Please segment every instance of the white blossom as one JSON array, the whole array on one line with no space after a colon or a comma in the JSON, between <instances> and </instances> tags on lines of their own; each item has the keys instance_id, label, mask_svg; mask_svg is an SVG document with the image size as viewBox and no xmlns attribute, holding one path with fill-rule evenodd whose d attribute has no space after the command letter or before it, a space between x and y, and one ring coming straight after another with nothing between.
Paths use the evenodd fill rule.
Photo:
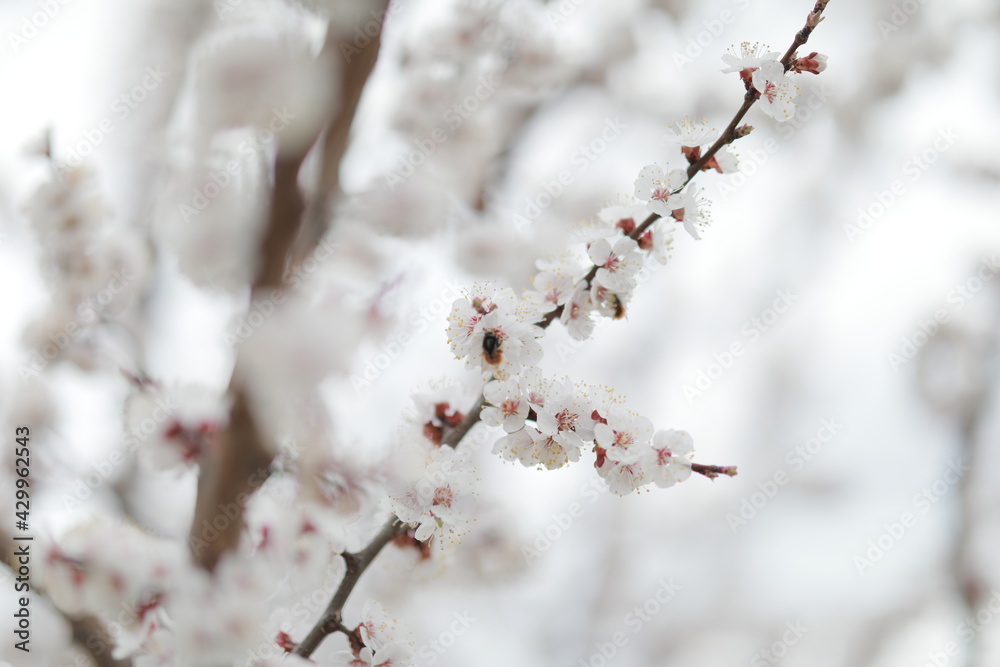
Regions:
<instances>
[{"instance_id":1,"label":"white blossom","mask_svg":"<svg viewBox=\"0 0 1000 667\"><path fill-rule=\"evenodd\" d=\"M579 341L587 340L592 334L595 326L595 322L592 313L595 307L592 301L590 290L586 289L586 284L581 281L575 288L572 296L565 306L560 318L561 323L565 326L571 337Z\"/></svg>"},{"instance_id":2,"label":"white blossom","mask_svg":"<svg viewBox=\"0 0 1000 667\"><path fill-rule=\"evenodd\" d=\"M476 479L473 465L449 448L439 446L426 458L426 465L417 479L397 490L390 499L390 507L401 521L418 526L413 537L420 541L425 541L435 536L447 543L454 541L474 515L476 504L474 494Z\"/></svg>"},{"instance_id":3,"label":"white blossom","mask_svg":"<svg viewBox=\"0 0 1000 667\"><path fill-rule=\"evenodd\" d=\"M767 61L772 61L781 54L769 51L767 47L759 43L741 42L738 55L731 47L732 53L723 54L722 58L729 67L722 69L723 73L739 72L743 76L747 76L746 72L751 72Z\"/></svg>"},{"instance_id":4,"label":"white blossom","mask_svg":"<svg viewBox=\"0 0 1000 667\"><path fill-rule=\"evenodd\" d=\"M656 432L653 437L646 465L653 483L662 488L667 488L690 477L692 471L689 457L693 449L693 440L686 431L668 430Z\"/></svg>"},{"instance_id":5,"label":"white blossom","mask_svg":"<svg viewBox=\"0 0 1000 667\"><path fill-rule=\"evenodd\" d=\"M525 420L529 411L528 399L516 381L492 381L485 386L483 393L486 400L490 405L484 407L481 414L482 421L491 426L500 426L508 433L513 433L524 427Z\"/></svg>"},{"instance_id":6,"label":"white blossom","mask_svg":"<svg viewBox=\"0 0 1000 667\"><path fill-rule=\"evenodd\" d=\"M684 185L687 179L687 171L678 169L665 172L659 165L648 165L641 170L635 182L635 196L639 199L647 202L647 208L651 213L655 213L661 216L668 216L675 207L675 192Z\"/></svg>"},{"instance_id":7,"label":"white blossom","mask_svg":"<svg viewBox=\"0 0 1000 667\"><path fill-rule=\"evenodd\" d=\"M589 252L590 259L598 269L594 278L595 282L606 287L611 290L626 292L635 286L635 275L642 267L642 258L637 251L638 245L635 240L628 237L620 237L613 246L605 239L598 239L590 245Z\"/></svg>"},{"instance_id":8,"label":"white blossom","mask_svg":"<svg viewBox=\"0 0 1000 667\"><path fill-rule=\"evenodd\" d=\"M484 376L505 379L518 373L522 367L530 366L538 362L542 355L542 349L536 339L542 335L542 330L535 325L533 318L535 311L530 305L521 303L510 289L491 291L480 285L470 297L456 300L449 318L448 339L457 358L465 358L468 366L480 368Z\"/></svg>"},{"instance_id":9,"label":"white blossom","mask_svg":"<svg viewBox=\"0 0 1000 667\"><path fill-rule=\"evenodd\" d=\"M752 75L753 86L760 94L760 101L764 112L773 119L780 121L788 120L794 115L796 106L794 100L799 96L799 90L785 74L783 66L778 61L769 61L762 64Z\"/></svg>"}]
</instances>

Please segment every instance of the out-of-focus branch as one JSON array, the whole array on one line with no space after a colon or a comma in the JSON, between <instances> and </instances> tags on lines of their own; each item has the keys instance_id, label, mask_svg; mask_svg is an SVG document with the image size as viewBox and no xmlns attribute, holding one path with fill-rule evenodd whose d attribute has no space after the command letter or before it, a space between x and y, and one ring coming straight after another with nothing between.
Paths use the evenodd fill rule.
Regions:
<instances>
[{"instance_id":1,"label":"out-of-focus branch","mask_svg":"<svg viewBox=\"0 0 1000 667\"><path fill-rule=\"evenodd\" d=\"M256 296L265 289L283 287L283 277L289 256L289 251L299 229L305 205L298 184L298 177L305 153L286 157L279 154L275 164L274 190L270 206L267 230L261 244L261 265L251 293Z\"/></svg>"},{"instance_id":2,"label":"out-of-focus branch","mask_svg":"<svg viewBox=\"0 0 1000 667\"><path fill-rule=\"evenodd\" d=\"M91 617L76 618L66 617L70 625L73 641L93 659L97 667L129 667L133 664L131 659L120 660L113 658L110 648L99 653L92 650L88 643L94 635L103 632L102 624L98 619Z\"/></svg>"},{"instance_id":3,"label":"out-of-focus branch","mask_svg":"<svg viewBox=\"0 0 1000 667\"><path fill-rule=\"evenodd\" d=\"M242 514L245 504L245 498L255 491L268 475L271 456L264 446L260 432L250 413L247 395L234 381L230 388L234 401L229 424L215 450L208 453L201 464L195 514L188 539L195 561L208 570L213 570L224 553L237 546L243 525ZM228 515L228 520L214 539L208 539L205 524L211 526L215 518Z\"/></svg>"},{"instance_id":4,"label":"out-of-focus branch","mask_svg":"<svg viewBox=\"0 0 1000 667\"><path fill-rule=\"evenodd\" d=\"M342 72L337 103L333 108L321 144L314 150L321 151L319 174L313 198L309 204L294 254L294 261L302 261L325 234L328 219L342 192L340 181L340 167L349 142L350 130L354 120L359 102L378 57L381 44L381 31L383 26L379 24L379 29L364 47L354 46L348 51L352 54ZM330 25L323 50L324 57L333 58L341 56L341 45L346 33L339 32ZM387 11L388 0L382 0L375 9L374 15Z\"/></svg>"},{"instance_id":5,"label":"out-of-focus branch","mask_svg":"<svg viewBox=\"0 0 1000 667\"><path fill-rule=\"evenodd\" d=\"M213 570L223 554L237 545L243 525L242 514L245 502L237 502L253 492L267 477L271 455L252 416L246 391L234 376L229 387L233 402L229 423L216 448L207 452L201 463L197 500L189 540L196 561L206 569ZM275 166L274 189L269 208L267 228L262 240L259 270L251 291L252 297L267 289L280 289L289 250L299 228L304 206L297 182L298 173L305 156L304 152L293 156L278 156ZM229 519L213 540L205 540L203 526L210 525L219 514L226 514L228 509Z\"/></svg>"},{"instance_id":6,"label":"out-of-focus branch","mask_svg":"<svg viewBox=\"0 0 1000 667\"><path fill-rule=\"evenodd\" d=\"M983 435L991 414L990 409L997 391L996 362L999 346L995 334L981 334L952 325L942 327L918 355L917 382L921 396L928 405L953 422L958 430L958 466L961 471L955 484L954 497L957 525L949 548L947 568L955 593L962 603L964 618L975 618L980 611L984 595L984 580L975 570L971 554L974 524L973 480L979 466L980 453L987 442ZM967 639L966 660L967 667L975 667L982 662L982 632L976 632ZM939 373L934 372L935 362L939 370L945 367L952 376L943 382Z\"/></svg>"},{"instance_id":7,"label":"out-of-focus branch","mask_svg":"<svg viewBox=\"0 0 1000 667\"><path fill-rule=\"evenodd\" d=\"M242 511L245 504L237 501L253 492L266 476L271 456L252 417L245 390L234 377L230 385L233 402L229 424L216 449L209 451L201 462L198 494L190 538L196 562L212 571L223 554L237 545L242 527ZM297 182L298 172L305 157L303 153L291 156L278 156L275 166L274 189L269 208L266 231L262 240L259 271L251 290L252 298L265 289L280 288L290 248L299 227L304 206ZM232 507L238 508L215 539L208 541L200 537L201 528L227 509L233 514Z\"/></svg>"},{"instance_id":8,"label":"out-of-focus branch","mask_svg":"<svg viewBox=\"0 0 1000 667\"><path fill-rule=\"evenodd\" d=\"M242 515L245 500L267 477L271 456L250 408L247 390L234 376L229 389L234 401L228 427L221 437L217 448L207 453L201 464L197 502L190 534L190 541L196 562L212 571L223 554L237 545L243 524ZM278 152L274 173L274 188L269 207L266 228L261 244L259 270L251 290L252 298L267 290L281 289L284 284L283 277L293 252L293 245L302 233L305 205L298 183L300 171L309 149L291 154ZM341 103L329 121L324 147L323 177L337 183L340 160L346 148L348 133L363 88L377 57L379 40L375 37L360 56L351 60L345 68ZM208 541L201 536L202 526L227 510L229 520L215 539ZM331 25L328 38L320 57L331 58L340 50ZM304 248L308 253L322 234L321 229ZM316 200L325 200L328 194L325 188L316 193Z\"/></svg>"},{"instance_id":9,"label":"out-of-focus branch","mask_svg":"<svg viewBox=\"0 0 1000 667\"><path fill-rule=\"evenodd\" d=\"M966 617L976 617L983 600L983 583L973 568L971 561L973 518L972 481L977 468L982 439L979 434L986 414L986 400L991 391L984 391L977 399L974 407L962 421L960 427L960 466L968 471L958 481L956 492L956 501L958 505L958 525L954 535L949 561L953 585L963 604ZM966 652L966 667L976 667L980 664L982 650L981 632L976 632L970 640Z\"/></svg>"},{"instance_id":10,"label":"out-of-focus branch","mask_svg":"<svg viewBox=\"0 0 1000 667\"><path fill-rule=\"evenodd\" d=\"M470 408L462 422L452 430L446 434L441 443L455 449L461 441L475 425L479 421L481 411L485 404L485 398L481 393L472 408Z\"/></svg>"}]
</instances>

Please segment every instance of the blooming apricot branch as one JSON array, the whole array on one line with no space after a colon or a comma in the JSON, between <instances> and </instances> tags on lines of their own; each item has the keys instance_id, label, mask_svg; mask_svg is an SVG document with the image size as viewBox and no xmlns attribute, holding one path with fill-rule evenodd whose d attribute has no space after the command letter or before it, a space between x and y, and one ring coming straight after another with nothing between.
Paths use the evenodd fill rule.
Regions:
<instances>
[{"instance_id":1,"label":"blooming apricot branch","mask_svg":"<svg viewBox=\"0 0 1000 667\"><path fill-rule=\"evenodd\" d=\"M661 221L673 217L697 240L701 201L696 190L686 189L699 172L711 169L724 173L736 170L737 160L725 148L754 128L739 124L756 101L763 100L765 113L781 122L791 116L797 91L785 74L823 71L827 59L814 51L801 59L795 55L821 20L828 0L818 1L784 57L743 43L740 55L724 55L728 72L738 72L746 88L743 104L715 142L702 151L710 132L702 125L683 121L671 137L689 163L687 169L666 172L655 164L643 168L635 184L635 196L648 204L610 207L600 212L598 222L586 229L586 258L592 263L581 279L573 262L558 258L541 264L533 288L519 296L511 290L480 284L453 304L448 334L453 353L482 374L486 387L466 414L454 408L455 400L431 395L421 415L423 443L414 447L425 453L425 476L392 498L393 516L363 551L344 555L348 571L322 617L294 651L308 658L326 635L339 631L348 636L353 650L344 658L354 665L390 665L399 656L384 644L370 644L360 639L363 623L353 631L342 624L342 608L366 568L385 545L402 536L417 542L452 537L468 515L469 469L455 450L479 420L504 432L492 450L507 460L553 469L578 461L587 447L596 452L595 468L614 493L624 495L649 482L667 488L695 473L711 478L737 475L736 467L699 464L689 460L694 445L689 433L675 430L654 431L651 421L626 409L612 392L543 377L535 368L543 353L537 339L558 319L578 341L589 338L597 317L620 319L625 314L645 252L664 258L669 248L671 231Z\"/></svg>"},{"instance_id":2,"label":"blooming apricot branch","mask_svg":"<svg viewBox=\"0 0 1000 667\"><path fill-rule=\"evenodd\" d=\"M162 126L163 160L138 184L134 216L115 219L98 190L98 171L82 165L61 167L27 199L26 216L36 235L51 307L26 330L27 347L39 349L20 375L28 389L17 398L52 423L43 374L49 363L67 361L86 371L107 371L118 391L125 456L117 449L95 467L103 478L61 497L66 511L108 491L101 483L135 472L197 483L192 523L175 524L122 503L122 522L97 514L37 541L39 586L68 620L79 644L91 626L119 626L101 664L305 666L329 634L343 633L348 645L332 662L353 667L409 664L409 650L393 633L387 610L370 600L356 623L343 613L365 572L390 542L425 560L456 542L476 514L478 477L471 455L487 437L496 457L529 468L551 470L586 461L613 495L674 486L697 474L711 479L738 474L735 467L694 462L694 438L684 430L657 427L612 390L542 373L543 338L556 321L577 341L589 340L599 322L625 318L643 266L668 259L677 227L697 239L705 225L704 200L693 181L701 171L734 172L739 159L728 147L753 129L742 121L754 103L779 122L791 116L796 93L791 75L822 72L827 58L815 52L798 57L828 3L818 1L785 56L746 43L723 59L744 84L743 104L721 134L688 119L675 124L666 139L685 167L642 166L629 199L603 209L576 230L575 243L536 263L529 290L479 283L441 300L450 350L475 375L475 389L443 385L418 394L390 452L374 451L329 404L365 341L390 328L383 297L402 280L382 257L386 234L402 237L436 234L447 220L453 191L435 186L440 171L481 171L454 176L477 215L484 213L493 176L485 167L522 122L554 86L587 78L552 50L550 35L520 20L543 17L537 3L471 3L434 36L433 54L401 37L392 54L407 69L398 117L390 121L421 148L386 185L344 197L340 174L380 51L383 23L401 5L381 0L276 0L272 3L211 3L221 21L161 21L178 33L170 67L178 82L155 115ZM195 384L169 369L173 360L160 340L159 307L175 292L240 322L204 345L226 362ZM165 3L160 11L203 11L206 3ZM37 152L55 169L61 150L49 144ZM273 660L257 654L261 639L286 654ZM303 615L297 603L305 594L318 601ZM439 101L462 100L441 118ZM192 490L177 483L168 499Z\"/></svg>"}]
</instances>

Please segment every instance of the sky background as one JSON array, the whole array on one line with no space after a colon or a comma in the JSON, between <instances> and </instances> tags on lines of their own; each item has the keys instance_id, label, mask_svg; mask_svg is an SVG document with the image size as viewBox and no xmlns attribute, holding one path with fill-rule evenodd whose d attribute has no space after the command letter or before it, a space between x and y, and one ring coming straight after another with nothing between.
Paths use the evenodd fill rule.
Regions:
<instances>
[{"instance_id":1,"label":"sky background","mask_svg":"<svg viewBox=\"0 0 1000 667\"><path fill-rule=\"evenodd\" d=\"M620 630L627 639L608 664L623 667L654 664L921 667L953 641L963 651L946 664L996 665L1000 623L987 623L971 644L958 629L966 613L953 559L959 553L991 621L1000 611L998 491L988 472L998 464L997 401L989 397L972 419L930 402L930 395L964 407L967 388L996 383L997 284L1000 75L998 6L985 0L941 3L833 1L808 46L830 56L826 73L797 77L803 91L797 116L781 127L755 108L745 119L757 129L735 147L743 166L740 174L699 176L713 219L697 242L678 229L671 260L640 285L625 321L607 322L578 350L558 325L546 335L544 371L619 390L659 428L683 428L695 437L697 462L739 466L736 479L692 479L676 487L618 498L607 493L586 464L545 473L505 464L483 447L476 455L482 478L480 518L447 569L425 566L399 574L400 558L385 554L347 608L356 615L367 595L378 595L410 629L417 645L439 636L457 612L477 619L437 663L603 665L594 653ZM670 155L662 138L669 123L686 116L723 128L743 99L736 75L721 75L721 56L733 43L760 41L783 53L810 8L789 0L623 3L586 0L552 30L568 62L599 73L539 97L534 112L508 144L507 176L490 191L489 220L510 237L515 219L563 168L574 176L563 194L531 221L534 232L581 218L630 195L639 168ZM16 51L10 39L41 3L7 1L0 9L0 77L8 94L0 114L0 281L5 307L0 326L1 401L9 406L24 389L16 370L26 355L21 335L46 299L36 244L20 208L46 172L24 149L49 128L62 151L110 115L116 98L136 84L155 52L139 32L151 3L71 0ZM439 305L454 299L451 288L490 278L521 289L528 274L516 261L477 264L462 258L461 211L442 232L416 241L389 241L391 273L401 280L388 302L398 323L357 353L350 375L358 376L414 316L428 322L371 383L359 389L347 378L326 388L344 432L375 450L388 446L411 390L443 377L474 384L447 348ZM398 129L412 101L400 55L441 9L413 0L387 24L382 56L361 104L343 177L348 193L377 181L413 137ZM198 290L175 275L160 292L150 365L163 379L226 386L231 365L220 339L240 299ZM68 464L65 483L116 446L122 390L112 377L60 364L47 372L60 413L50 441ZM128 212L134 204L118 158L141 153L146 111L120 122L93 155L114 210ZM183 535L193 507L194 477L150 480L151 507L171 507L157 529ZM583 171L572 161L575 151L596 139L612 118L626 127ZM655 597L664 580L680 590L636 631L627 614ZM36 516L57 531L80 516L41 498ZM558 535L537 559L524 556L547 530ZM31 664L57 664L71 655L54 648ZM975 464L954 483L947 470L972 456ZM575 502L584 509L566 528L558 520ZM897 537L891 534L906 512L914 519ZM22 665L5 640L0 658ZM606 66L593 65L617 49L622 53ZM783 297L787 313L770 312ZM83 511L101 511L100 497ZM782 653L770 663L760 651ZM735 342L743 354L725 357Z\"/></svg>"}]
</instances>

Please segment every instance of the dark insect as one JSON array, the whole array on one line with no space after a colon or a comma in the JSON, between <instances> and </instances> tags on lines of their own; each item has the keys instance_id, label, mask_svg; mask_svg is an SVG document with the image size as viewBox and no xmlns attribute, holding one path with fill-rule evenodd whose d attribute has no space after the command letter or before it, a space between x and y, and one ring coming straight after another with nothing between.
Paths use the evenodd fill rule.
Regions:
<instances>
[{"instance_id":1,"label":"dark insect","mask_svg":"<svg viewBox=\"0 0 1000 667\"><path fill-rule=\"evenodd\" d=\"M501 339L494 331L488 331L484 334L483 343L483 349L485 354L485 358L488 363L492 365L498 365L502 362Z\"/></svg>"},{"instance_id":2,"label":"dark insect","mask_svg":"<svg viewBox=\"0 0 1000 667\"><path fill-rule=\"evenodd\" d=\"M624 304L620 298L615 295L611 295L610 300L614 310L614 319L620 319L624 317L626 313L626 310Z\"/></svg>"}]
</instances>

